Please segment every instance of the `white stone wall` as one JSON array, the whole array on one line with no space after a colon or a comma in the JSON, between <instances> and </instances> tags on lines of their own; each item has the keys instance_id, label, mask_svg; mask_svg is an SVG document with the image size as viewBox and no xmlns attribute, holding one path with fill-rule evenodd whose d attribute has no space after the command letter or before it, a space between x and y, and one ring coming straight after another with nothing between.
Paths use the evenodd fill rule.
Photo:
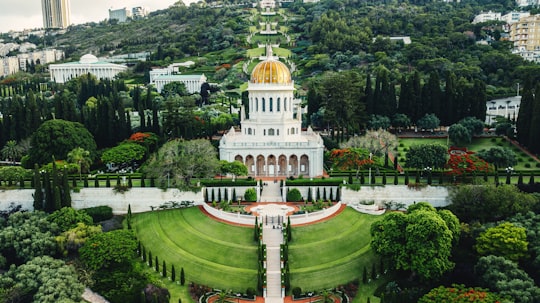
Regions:
<instances>
[{"instance_id":1,"label":"white stone wall","mask_svg":"<svg viewBox=\"0 0 540 303\"><path fill-rule=\"evenodd\" d=\"M408 205L418 202L428 202L435 207L443 207L450 204L448 187L440 186L428 186L417 188L410 188L405 185L388 185L384 186L362 186L359 191L354 191L346 188L342 188L341 195L341 202L347 204L356 204L362 201L373 201L377 204L381 204L384 202L396 202Z\"/></svg>"},{"instance_id":2,"label":"white stone wall","mask_svg":"<svg viewBox=\"0 0 540 303\"><path fill-rule=\"evenodd\" d=\"M115 193L112 188L83 188L78 192L72 192L71 196L73 208L78 209L100 206L110 206L113 210L113 214L123 214L127 213L128 207L131 204L132 213L151 211L152 207L157 208L167 202L171 202L192 201L196 204L203 204L203 196L202 191L196 193L192 192L182 192L176 189L171 189L164 191L158 188L132 188L128 191L124 193ZM7 210L13 202L14 205L21 205L23 210L33 210L33 196L34 190L28 189L23 190L8 190L0 191L0 210Z\"/></svg>"}]
</instances>

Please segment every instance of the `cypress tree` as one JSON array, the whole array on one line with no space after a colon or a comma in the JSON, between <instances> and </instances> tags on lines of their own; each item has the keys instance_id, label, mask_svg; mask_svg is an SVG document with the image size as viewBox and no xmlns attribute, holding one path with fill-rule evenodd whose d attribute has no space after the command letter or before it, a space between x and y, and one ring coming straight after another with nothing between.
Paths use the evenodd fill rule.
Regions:
<instances>
[{"instance_id":1,"label":"cypress tree","mask_svg":"<svg viewBox=\"0 0 540 303\"><path fill-rule=\"evenodd\" d=\"M221 188L218 188L218 202L222 202L222 197Z\"/></svg>"},{"instance_id":2,"label":"cypress tree","mask_svg":"<svg viewBox=\"0 0 540 303\"><path fill-rule=\"evenodd\" d=\"M215 198L214 188L212 188L211 201L212 202L216 201Z\"/></svg>"},{"instance_id":3,"label":"cypress tree","mask_svg":"<svg viewBox=\"0 0 540 303\"><path fill-rule=\"evenodd\" d=\"M23 177L21 176L19 179L19 185L20 189L24 189L25 185L25 181Z\"/></svg>"},{"instance_id":4,"label":"cypress tree","mask_svg":"<svg viewBox=\"0 0 540 303\"><path fill-rule=\"evenodd\" d=\"M352 174L353 173L349 172L348 177L348 182L349 184L353 184L353 179Z\"/></svg>"},{"instance_id":5,"label":"cypress tree","mask_svg":"<svg viewBox=\"0 0 540 303\"><path fill-rule=\"evenodd\" d=\"M95 188L99 188L99 182L98 175L96 175L94 180L95 182L94 181L94 186Z\"/></svg>"},{"instance_id":6,"label":"cypress tree","mask_svg":"<svg viewBox=\"0 0 540 303\"><path fill-rule=\"evenodd\" d=\"M173 281L174 282L176 278L176 274L174 265L172 265L171 270L171 281Z\"/></svg>"},{"instance_id":7,"label":"cypress tree","mask_svg":"<svg viewBox=\"0 0 540 303\"><path fill-rule=\"evenodd\" d=\"M376 279L377 276L375 263L372 263L371 276L372 280Z\"/></svg>"},{"instance_id":8,"label":"cypress tree","mask_svg":"<svg viewBox=\"0 0 540 303\"><path fill-rule=\"evenodd\" d=\"M313 202L312 189L310 186L308 189L308 194L307 201L309 202Z\"/></svg>"},{"instance_id":9,"label":"cypress tree","mask_svg":"<svg viewBox=\"0 0 540 303\"><path fill-rule=\"evenodd\" d=\"M86 175L84 178L83 185L86 189L87 188L89 187L88 178Z\"/></svg>"},{"instance_id":10,"label":"cypress tree","mask_svg":"<svg viewBox=\"0 0 540 303\"><path fill-rule=\"evenodd\" d=\"M522 172L519 172L518 183L518 185L522 185L523 183L523 177Z\"/></svg>"},{"instance_id":11,"label":"cypress tree","mask_svg":"<svg viewBox=\"0 0 540 303\"><path fill-rule=\"evenodd\" d=\"M405 185L408 185L409 183L409 176L407 171L405 171L405 182L404 180Z\"/></svg>"},{"instance_id":12,"label":"cypress tree","mask_svg":"<svg viewBox=\"0 0 540 303\"><path fill-rule=\"evenodd\" d=\"M53 202L54 200L54 206L52 211L55 211L61 209L62 205L61 201L61 197L60 188L57 186L55 186L53 192L54 190Z\"/></svg>"},{"instance_id":13,"label":"cypress tree","mask_svg":"<svg viewBox=\"0 0 540 303\"><path fill-rule=\"evenodd\" d=\"M533 185L535 183L534 174L532 171L530 176L529 183L531 185Z\"/></svg>"},{"instance_id":14,"label":"cypress tree","mask_svg":"<svg viewBox=\"0 0 540 303\"><path fill-rule=\"evenodd\" d=\"M106 175L106 186L107 188L111 187L110 178L110 176L108 175Z\"/></svg>"},{"instance_id":15,"label":"cypress tree","mask_svg":"<svg viewBox=\"0 0 540 303\"><path fill-rule=\"evenodd\" d=\"M522 145L529 146L529 141L530 137L529 134L531 130L531 124L533 117L534 105L534 84L527 78L523 91L519 110L518 114L518 118L516 123L517 139Z\"/></svg>"},{"instance_id":16,"label":"cypress tree","mask_svg":"<svg viewBox=\"0 0 540 303\"><path fill-rule=\"evenodd\" d=\"M441 171L439 175L439 185L443 184L444 173Z\"/></svg>"},{"instance_id":17,"label":"cypress tree","mask_svg":"<svg viewBox=\"0 0 540 303\"><path fill-rule=\"evenodd\" d=\"M258 222L258 217L255 217L254 235L254 241L257 242L259 241L259 237Z\"/></svg>"},{"instance_id":18,"label":"cypress tree","mask_svg":"<svg viewBox=\"0 0 540 303\"><path fill-rule=\"evenodd\" d=\"M205 188L205 191L204 196L205 202L209 202L208 197L209 197L208 194L208 188Z\"/></svg>"},{"instance_id":19,"label":"cypress tree","mask_svg":"<svg viewBox=\"0 0 540 303\"><path fill-rule=\"evenodd\" d=\"M162 275L163 277L167 277L166 267L166 263L163 259L162 264Z\"/></svg>"},{"instance_id":20,"label":"cypress tree","mask_svg":"<svg viewBox=\"0 0 540 303\"><path fill-rule=\"evenodd\" d=\"M415 179L415 183L420 183L420 175L418 171L416 171Z\"/></svg>"},{"instance_id":21,"label":"cypress tree","mask_svg":"<svg viewBox=\"0 0 540 303\"><path fill-rule=\"evenodd\" d=\"M142 246L142 260L146 263L147 258L146 251L146 250L144 246Z\"/></svg>"},{"instance_id":22,"label":"cypress tree","mask_svg":"<svg viewBox=\"0 0 540 303\"><path fill-rule=\"evenodd\" d=\"M364 265L362 277L362 281L365 285L367 282L367 270L365 266Z\"/></svg>"},{"instance_id":23,"label":"cypress tree","mask_svg":"<svg viewBox=\"0 0 540 303\"><path fill-rule=\"evenodd\" d=\"M428 173L427 183L430 185L432 184L432 174L433 173L429 172Z\"/></svg>"},{"instance_id":24,"label":"cypress tree","mask_svg":"<svg viewBox=\"0 0 540 303\"><path fill-rule=\"evenodd\" d=\"M140 181L141 183L141 188L145 188L146 187L144 174L142 174L141 177Z\"/></svg>"},{"instance_id":25,"label":"cypress tree","mask_svg":"<svg viewBox=\"0 0 540 303\"><path fill-rule=\"evenodd\" d=\"M334 197L333 196L333 189L334 188L330 187L329 200L331 200L332 201Z\"/></svg>"},{"instance_id":26,"label":"cypress tree","mask_svg":"<svg viewBox=\"0 0 540 303\"><path fill-rule=\"evenodd\" d=\"M159 261L157 256L155 256L155 268L156 272L159 272L159 264L158 260Z\"/></svg>"},{"instance_id":27,"label":"cypress tree","mask_svg":"<svg viewBox=\"0 0 540 303\"><path fill-rule=\"evenodd\" d=\"M128 175L128 187L130 188L134 187L133 186L131 175Z\"/></svg>"},{"instance_id":28,"label":"cypress tree","mask_svg":"<svg viewBox=\"0 0 540 303\"><path fill-rule=\"evenodd\" d=\"M373 172L371 175L371 179L370 184L376 184L376 180L375 175Z\"/></svg>"},{"instance_id":29,"label":"cypress tree","mask_svg":"<svg viewBox=\"0 0 540 303\"><path fill-rule=\"evenodd\" d=\"M339 202L340 200L340 188L342 187L338 187L336 191L336 201Z\"/></svg>"},{"instance_id":30,"label":"cypress tree","mask_svg":"<svg viewBox=\"0 0 540 303\"><path fill-rule=\"evenodd\" d=\"M151 251L150 250L148 256L149 266L152 267L153 265L153 260Z\"/></svg>"},{"instance_id":31,"label":"cypress tree","mask_svg":"<svg viewBox=\"0 0 540 303\"><path fill-rule=\"evenodd\" d=\"M151 187L155 187L155 178L152 177L150 180L151 183L150 184Z\"/></svg>"},{"instance_id":32,"label":"cypress tree","mask_svg":"<svg viewBox=\"0 0 540 303\"><path fill-rule=\"evenodd\" d=\"M327 194L326 187L323 187L323 201L326 201L327 199Z\"/></svg>"},{"instance_id":33,"label":"cypress tree","mask_svg":"<svg viewBox=\"0 0 540 303\"><path fill-rule=\"evenodd\" d=\"M365 184L365 178L363 172L361 172L360 175L360 182L362 185Z\"/></svg>"},{"instance_id":34,"label":"cypress tree","mask_svg":"<svg viewBox=\"0 0 540 303\"><path fill-rule=\"evenodd\" d=\"M286 217L288 218L287 225L287 242L291 242L292 240L292 227L291 223L290 216Z\"/></svg>"},{"instance_id":35,"label":"cypress tree","mask_svg":"<svg viewBox=\"0 0 540 303\"><path fill-rule=\"evenodd\" d=\"M382 181L383 185L386 185L387 182L386 177L386 172L383 172Z\"/></svg>"},{"instance_id":36,"label":"cypress tree","mask_svg":"<svg viewBox=\"0 0 540 303\"><path fill-rule=\"evenodd\" d=\"M181 268L180 277L180 284L183 286L185 283L185 275L183 267Z\"/></svg>"},{"instance_id":37,"label":"cypress tree","mask_svg":"<svg viewBox=\"0 0 540 303\"><path fill-rule=\"evenodd\" d=\"M237 202L237 199L236 190L237 189L233 188L231 200L233 201L231 202Z\"/></svg>"},{"instance_id":38,"label":"cypress tree","mask_svg":"<svg viewBox=\"0 0 540 303\"><path fill-rule=\"evenodd\" d=\"M224 190L224 201L229 201L228 193L228 189L226 187Z\"/></svg>"},{"instance_id":39,"label":"cypress tree","mask_svg":"<svg viewBox=\"0 0 540 303\"><path fill-rule=\"evenodd\" d=\"M398 180L398 172L396 172L398 171L394 172L394 185L398 185L399 181Z\"/></svg>"},{"instance_id":40,"label":"cypress tree","mask_svg":"<svg viewBox=\"0 0 540 303\"><path fill-rule=\"evenodd\" d=\"M35 163L34 172L34 183L35 191L33 196L34 200L33 204L34 210L43 210L43 191L41 177L40 173L38 169L38 165L36 164Z\"/></svg>"},{"instance_id":41,"label":"cypress tree","mask_svg":"<svg viewBox=\"0 0 540 303\"><path fill-rule=\"evenodd\" d=\"M116 186L120 186L121 184L121 179L119 174L117 174L116 182Z\"/></svg>"},{"instance_id":42,"label":"cypress tree","mask_svg":"<svg viewBox=\"0 0 540 303\"><path fill-rule=\"evenodd\" d=\"M69 184L67 170L65 169L63 170L62 181L62 197L61 204L62 202L62 207L71 207L72 202L71 197L71 190Z\"/></svg>"},{"instance_id":43,"label":"cypress tree","mask_svg":"<svg viewBox=\"0 0 540 303\"><path fill-rule=\"evenodd\" d=\"M72 177L72 188L77 188L77 184L76 177Z\"/></svg>"}]
</instances>

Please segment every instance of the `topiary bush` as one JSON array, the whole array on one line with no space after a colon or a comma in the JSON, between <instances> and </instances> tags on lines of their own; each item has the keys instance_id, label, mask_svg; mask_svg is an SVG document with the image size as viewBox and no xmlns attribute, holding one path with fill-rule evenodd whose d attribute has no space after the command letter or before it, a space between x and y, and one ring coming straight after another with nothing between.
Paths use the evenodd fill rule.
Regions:
<instances>
[{"instance_id":1,"label":"topiary bush","mask_svg":"<svg viewBox=\"0 0 540 303\"><path fill-rule=\"evenodd\" d=\"M300 192L297 188L294 188L289 190L286 197L287 201L292 202L302 202L303 200L302 196Z\"/></svg>"},{"instance_id":2,"label":"topiary bush","mask_svg":"<svg viewBox=\"0 0 540 303\"><path fill-rule=\"evenodd\" d=\"M244 196L245 201L251 202L255 202L257 199L257 194L254 188L250 188L245 191Z\"/></svg>"},{"instance_id":3,"label":"topiary bush","mask_svg":"<svg viewBox=\"0 0 540 303\"><path fill-rule=\"evenodd\" d=\"M111 219L113 216L112 208L108 206L98 206L96 207L95 207L83 209L89 216L91 216L94 222L99 222Z\"/></svg>"},{"instance_id":4,"label":"topiary bush","mask_svg":"<svg viewBox=\"0 0 540 303\"><path fill-rule=\"evenodd\" d=\"M300 287L295 287L292 289L292 293L295 298L297 298L301 295L302 291Z\"/></svg>"}]
</instances>

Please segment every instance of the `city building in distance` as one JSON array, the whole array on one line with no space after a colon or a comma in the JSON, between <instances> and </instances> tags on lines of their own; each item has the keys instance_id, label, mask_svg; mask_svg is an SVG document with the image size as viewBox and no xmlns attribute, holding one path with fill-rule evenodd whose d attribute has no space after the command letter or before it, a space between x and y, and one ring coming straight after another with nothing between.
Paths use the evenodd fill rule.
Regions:
<instances>
[{"instance_id":1,"label":"city building in distance","mask_svg":"<svg viewBox=\"0 0 540 303\"><path fill-rule=\"evenodd\" d=\"M43 23L45 29L52 28L67 28L70 24L70 0L41 0L42 5Z\"/></svg>"}]
</instances>

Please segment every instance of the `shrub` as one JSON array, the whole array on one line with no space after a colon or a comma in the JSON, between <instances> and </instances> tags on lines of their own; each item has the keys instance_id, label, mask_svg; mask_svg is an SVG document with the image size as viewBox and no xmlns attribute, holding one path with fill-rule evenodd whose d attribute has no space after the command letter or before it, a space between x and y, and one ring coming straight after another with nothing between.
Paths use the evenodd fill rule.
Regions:
<instances>
[{"instance_id":1,"label":"shrub","mask_svg":"<svg viewBox=\"0 0 540 303\"><path fill-rule=\"evenodd\" d=\"M256 292L256 290L254 288L250 287L246 289L246 294L249 298L253 298L255 296Z\"/></svg>"},{"instance_id":2,"label":"shrub","mask_svg":"<svg viewBox=\"0 0 540 303\"><path fill-rule=\"evenodd\" d=\"M292 289L292 293L295 298L297 298L301 295L302 291L300 287L295 287Z\"/></svg>"},{"instance_id":3,"label":"shrub","mask_svg":"<svg viewBox=\"0 0 540 303\"><path fill-rule=\"evenodd\" d=\"M536 163L535 167L536 165L536 168L540 168L540 163Z\"/></svg>"},{"instance_id":4,"label":"shrub","mask_svg":"<svg viewBox=\"0 0 540 303\"><path fill-rule=\"evenodd\" d=\"M99 207L95 207L83 209L87 214L91 216L94 222L99 222L111 219L113 217L112 208L108 206L97 206Z\"/></svg>"},{"instance_id":5,"label":"shrub","mask_svg":"<svg viewBox=\"0 0 540 303\"><path fill-rule=\"evenodd\" d=\"M292 202L302 202L303 200L302 196L300 192L297 188L292 188L294 189L290 189L287 193L286 200Z\"/></svg>"},{"instance_id":6,"label":"shrub","mask_svg":"<svg viewBox=\"0 0 540 303\"><path fill-rule=\"evenodd\" d=\"M526 168L530 168L531 166L531 164L529 163L525 163L524 166Z\"/></svg>"},{"instance_id":7,"label":"shrub","mask_svg":"<svg viewBox=\"0 0 540 303\"><path fill-rule=\"evenodd\" d=\"M257 194L254 188L250 188L246 190L244 196L245 201L251 202L255 202L257 199Z\"/></svg>"}]
</instances>

